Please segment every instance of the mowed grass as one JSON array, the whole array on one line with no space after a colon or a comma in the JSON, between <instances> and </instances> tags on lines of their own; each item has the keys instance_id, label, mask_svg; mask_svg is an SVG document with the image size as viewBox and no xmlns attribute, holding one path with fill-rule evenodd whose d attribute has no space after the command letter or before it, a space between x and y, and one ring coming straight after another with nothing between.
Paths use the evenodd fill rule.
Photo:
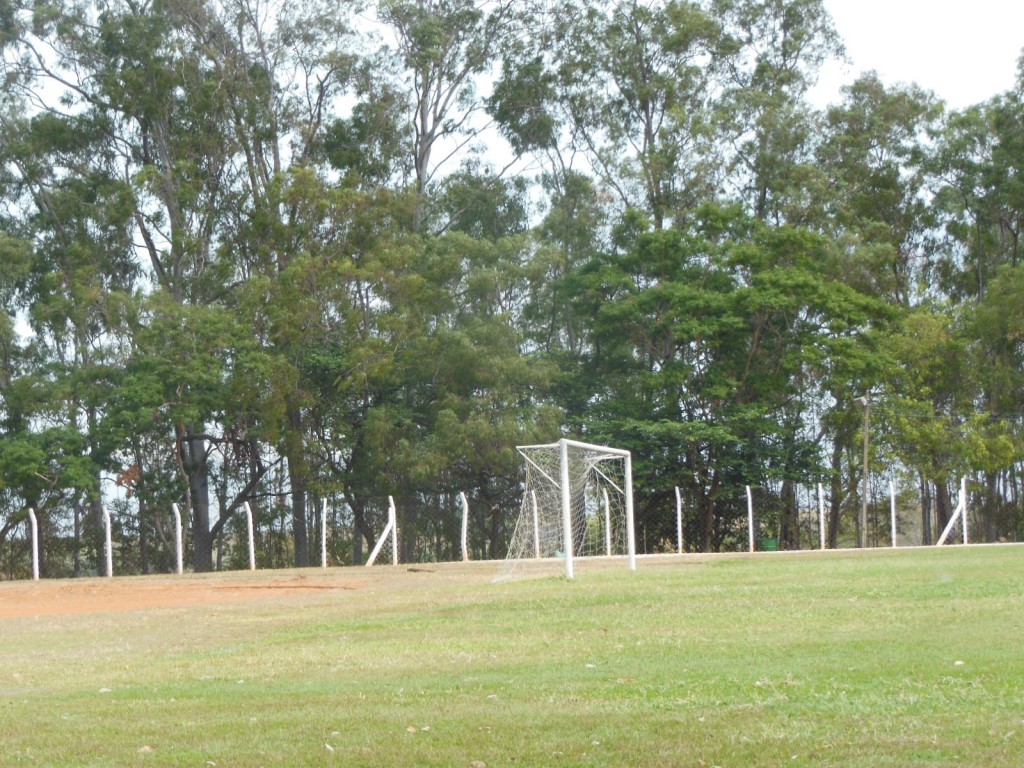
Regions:
<instances>
[{"instance_id":1,"label":"mowed grass","mask_svg":"<svg viewBox=\"0 0 1024 768\"><path fill-rule=\"evenodd\" d=\"M403 568L337 570L360 587L223 605L42 618L4 619L0 625L0 765L76 766L736 766L1021 766L1024 751L1024 547L1001 546L914 550L642 559L635 574L618 562L578 562L574 582L551 575L491 584L499 565L429 566L431 573ZM279 573L238 578L281 578Z\"/></svg>"}]
</instances>

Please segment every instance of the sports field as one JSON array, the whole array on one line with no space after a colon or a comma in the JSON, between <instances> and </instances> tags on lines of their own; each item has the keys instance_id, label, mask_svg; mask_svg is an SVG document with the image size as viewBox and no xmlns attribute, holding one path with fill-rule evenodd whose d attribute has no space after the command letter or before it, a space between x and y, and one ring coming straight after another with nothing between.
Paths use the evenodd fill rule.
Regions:
<instances>
[{"instance_id":1,"label":"sports field","mask_svg":"<svg viewBox=\"0 0 1024 768\"><path fill-rule=\"evenodd\" d=\"M634 574L620 561L577 561L575 581L565 581L556 562L517 580L494 583L500 563L456 564L84 580L0 583L0 766L729 766L1019 766L1024 752L1024 546L1006 545L852 552L642 558Z\"/></svg>"}]
</instances>

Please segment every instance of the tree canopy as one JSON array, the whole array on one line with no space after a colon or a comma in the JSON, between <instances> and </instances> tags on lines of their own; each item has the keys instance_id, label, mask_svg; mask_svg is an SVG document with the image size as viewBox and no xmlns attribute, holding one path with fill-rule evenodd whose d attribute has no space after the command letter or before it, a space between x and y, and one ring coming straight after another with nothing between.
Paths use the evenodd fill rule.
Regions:
<instances>
[{"instance_id":1,"label":"tree canopy","mask_svg":"<svg viewBox=\"0 0 1024 768\"><path fill-rule=\"evenodd\" d=\"M663 510L677 487L686 500L688 546L709 551L736 546L743 486L754 486L785 546L800 547L797 488L822 482L829 490L830 543L856 540L864 422L856 398L872 399L871 464L916 489L922 542L933 541L950 516L960 476L970 476L976 517L989 541L1024 537L1024 262L1024 68L1013 90L961 111L947 111L938 95L864 74L824 108L807 100L821 66L844 52L822 0L370 0L168 0L0 2L0 299L0 568L18 577L27 507L39 515L46 575L88 573L102 557L102 507L114 509L122 568L143 572L171 568L171 504L186 511L191 567L204 571L238 562L238 513L247 503L256 514L263 565L317 563L316 531L329 513L332 563L362 562L385 522L388 495L397 500L405 559L440 560L458 555L458 493L471 499L474 556L502 557L520 501L522 479L515 446L569 436L625 447L634 453L638 515L654 543L673 536Z\"/></svg>"}]
</instances>

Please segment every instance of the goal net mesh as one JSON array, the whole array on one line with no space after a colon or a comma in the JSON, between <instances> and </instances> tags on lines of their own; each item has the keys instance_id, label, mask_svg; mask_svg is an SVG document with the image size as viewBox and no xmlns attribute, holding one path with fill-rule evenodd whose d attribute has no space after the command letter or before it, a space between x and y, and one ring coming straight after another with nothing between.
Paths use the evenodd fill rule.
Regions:
<instances>
[{"instance_id":1,"label":"goal net mesh","mask_svg":"<svg viewBox=\"0 0 1024 768\"><path fill-rule=\"evenodd\" d=\"M515 564L537 559L564 558L568 550L565 533L564 498L568 497L573 557L620 556L628 554L628 528L626 498L627 459L623 454L596 446L580 446L567 441L566 464L563 472L561 444L522 447L518 449L525 461L525 486L519 516L513 531L506 562L511 576Z\"/></svg>"}]
</instances>

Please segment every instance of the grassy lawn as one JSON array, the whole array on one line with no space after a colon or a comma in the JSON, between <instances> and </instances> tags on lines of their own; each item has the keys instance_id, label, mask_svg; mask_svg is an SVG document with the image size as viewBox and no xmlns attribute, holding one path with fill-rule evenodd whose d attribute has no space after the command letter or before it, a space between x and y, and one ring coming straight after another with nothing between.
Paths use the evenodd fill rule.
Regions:
<instances>
[{"instance_id":1,"label":"grassy lawn","mask_svg":"<svg viewBox=\"0 0 1024 768\"><path fill-rule=\"evenodd\" d=\"M405 568L333 570L336 579L361 580L357 588L206 606L0 620L0 766L553 766L1020 766L1024 750L1024 547L1006 546L914 550L642 559L635 574L619 563L579 562L573 583L552 575L492 584L498 565L430 566L431 572L411 573ZM277 572L236 577L257 580L281 577Z\"/></svg>"}]
</instances>

